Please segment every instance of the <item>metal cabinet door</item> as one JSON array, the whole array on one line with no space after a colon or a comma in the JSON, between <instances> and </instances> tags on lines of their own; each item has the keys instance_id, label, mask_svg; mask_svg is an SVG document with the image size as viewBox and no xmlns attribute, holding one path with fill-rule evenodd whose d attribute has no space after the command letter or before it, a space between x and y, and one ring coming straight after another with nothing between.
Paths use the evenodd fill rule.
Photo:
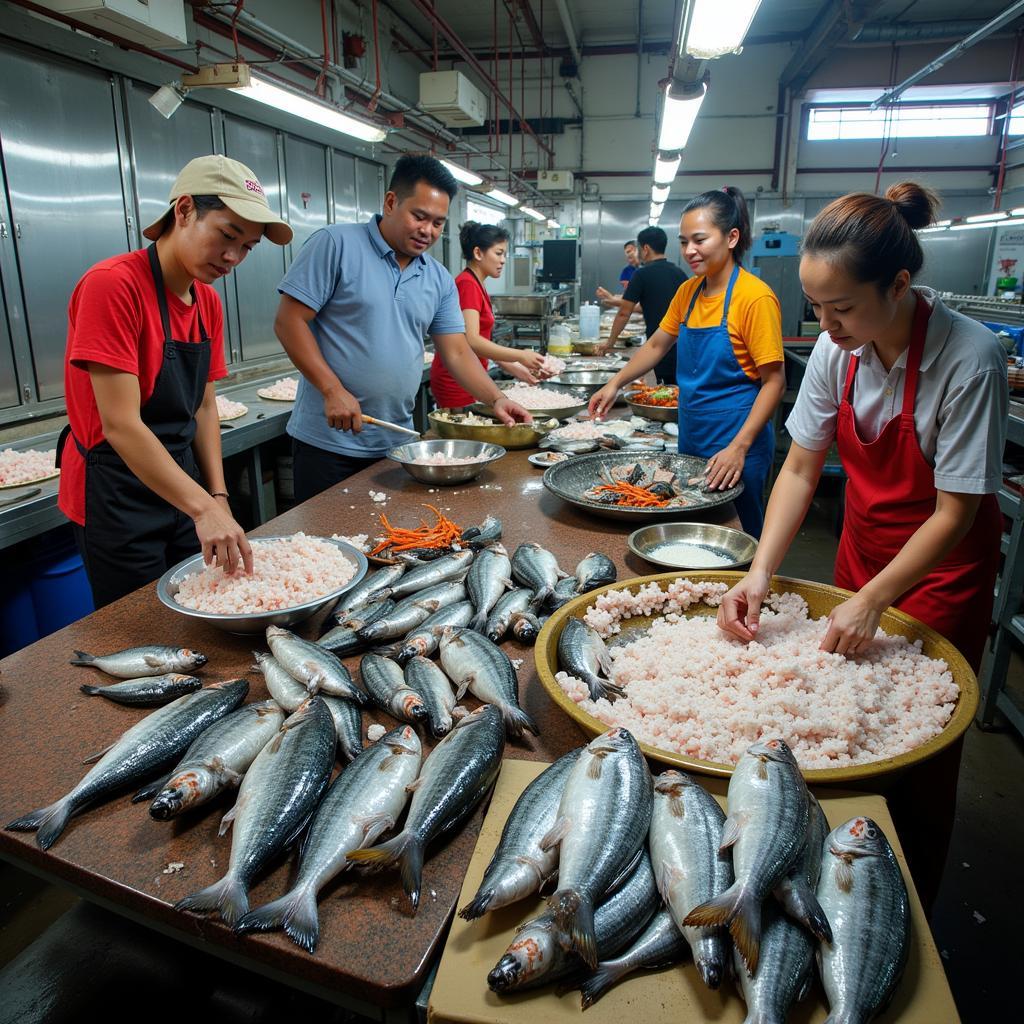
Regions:
<instances>
[{"instance_id":1,"label":"metal cabinet door","mask_svg":"<svg viewBox=\"0 0 1024 1024\"><path fill-rule=\"evenodd\" d=\"M285 268L284 248L263 239L234 272L236 291L241 353L244 360L281 354L282 350L272 329L278 303L277 287L283 276ZM262 186L271 209L281 212L281 183L278 169L277 138L273 130L226 115L224 123L225 153L254 170Z\"/></svg>"},{"instance_id":2,"label":"metal cabinet door","mask_svg":"<svg viewBox=\"0 0 1024 1024\"><path fill-rule=\"evenodd\" d=\"M335 223L340 224L354 223L360 220L356 197L355 157L332 150L333 194Z\"/></svg>"},{"instance_id":3,"label":"metal cabinet door","mask_svg":"<svg viewBox=\"0 0 1024 1024\"><path fill-rule=\"evenodd\" d=\"M292 248L293 259L311 234L328 223L328 204L325 147L286 134L284 140L287 196L288 204L288 219L294 233Z\"/></svg>"},{"instance_id":4,"label":"metal cabinet door","mask_svg":"<svg viewBox=\"0 0 1024 1024\"><path fill-rule=\"evenodd\" d=\"M20 398L6 307L2 291L0 291L0 410L15 407L20 404Z\"/></svg>"},{"instance_id":5,"label":"metal cabinet door","mask_svg":"<svg viewBox=\"0 0 1024 1024\"><path fill-rule=\"evenodd\" d=\"M383 169L380 165L356 158L356 164L358 220L365 222L373 215L381 212L383 197Z\"/></svg>"},{"instance_id":6,"label":"metal cabinet door","mask_svg":"<svg viewBox=\"0 0 1024 1024\"><path fill-rule=\"evenodd\" d=\"M35 374L35 390L40 401L63 396L63 365L67 328L67 303L78 279L93 264L129 248L111 77L92 69L31 59L18 51L0 49L4 72L0 77L0 137Z\"/></svg>"}]
</instances>

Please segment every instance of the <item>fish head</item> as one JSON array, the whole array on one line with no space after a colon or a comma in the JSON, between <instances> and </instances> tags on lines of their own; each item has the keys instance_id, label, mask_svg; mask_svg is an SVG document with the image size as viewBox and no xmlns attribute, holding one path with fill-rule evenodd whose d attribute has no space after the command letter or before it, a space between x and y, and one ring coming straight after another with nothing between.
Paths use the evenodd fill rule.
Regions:
<instances>
[{"instance_id":1,"label":"fish head","mask_svg":"<svg viewBox=\"0 0 1024 1024\"><path fill-rule=\"evenodd\" d=\"M773 738L765 740L761 740L748 747L747 753L764 761L772 761L797 767L797 762L795 756L785 741L780 738Z\"/></svg>"},{"instance_id":2,"label":"fish head","mask_svg":"<svg viewBox=\"0 0 1024 1024\"><path fill-rule=\"evenodd\" d=\"M505 953L488 975L488 986L494 992L504 992L525 986L542 974L549 970L556 953L555 944L555 932L551 922L542 917L523 926Z\"/></svg>"},{"instance_id":3,"label":"fish head","mask_svg":"<svg viewBox=\"0 0 1024 1024\"><path fill-rule=\"evenodd\" d=\"M154 819L164 821L171 819L199 800L202 795L202 783L196 771L189 771L170 779L150 805L149 812Z\"/></svg>"},{"instance_id":4,"label":"fish head","mask_svg":"<svg viewBox=\"0 0 1024 1024\"><path fill-rule=\"evenodd\" d=\"M874 856L882 855L887 841L881 828L870 818L863 816L856 816L833 830L828 840L829 850L834 856L844 859L855 857Z\"/></svg>"},{"instance_id":5,"label":"fish head","mask_svg":"<svg viewBox=\"0 0 1024 1024\"><path fill-rule=\"evenodd\" d=\"M180 660L192 668L197 668L201 667L207 663L208 657L200 652L185 648L180 648L177 653Z\"/></svg>"},{"instance_id":6,"label":"fish head","mask_svg":"<svg viewBox=\"0 0 1024 1024\"><path fill-rule=\"evenodd\" d=\"M410 755L420 757L422 750L420 739L415 729L410 725L404 725L392 730L377 742L388 747L393 755Z\"/></svg>"},{"instance_id":7,"label":"fish head","mask_svg":"<svg viewBox=\"0 0 1024 1024\"><path fill-rule=\"evenodd\" d=\"M616 727L596 737L587 747L589 753L600 756L616 753L625 752L635 741L629 731L622 727Z\"/></svg>"},{"instance_id":8,"label":"fish head","mask_svg":"<svg viewBox=\"0 0 1024 1024\"><path fill-rule=\"evenodd\" d=\"M664 772L657 776L654 782L654 792L669 795L678 795L697 784L691 776L683 772L673 769Z\"/></svg>"},{"instance_id":9,"label":"fish head","mask_svg":"<svg viewBox=\"0 0 1024 1024\"><path fill-rule=\"evenodd\" d=\"M274 625L269 625L266 630L266 636L268 641L272 638L284 637L290 635L289 631L281 627Z\"/></svg>"},{"instance_id":10,"label":"fish head","mask_svg":"<svg viewBox=\"0 0 1024 1024\"><path fill-rule=\"evenodd\" d=\"M427 718L427 710L418 694L409 691L402 699L402 708L404 713L419 721Z\"/></svg>"}]
</instances>

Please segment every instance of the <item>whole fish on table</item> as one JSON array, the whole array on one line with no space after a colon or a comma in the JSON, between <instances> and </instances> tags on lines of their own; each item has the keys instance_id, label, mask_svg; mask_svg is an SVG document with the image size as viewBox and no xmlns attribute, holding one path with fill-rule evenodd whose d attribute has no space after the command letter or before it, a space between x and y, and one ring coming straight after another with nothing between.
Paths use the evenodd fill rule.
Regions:
<instances>
[{"instance_id":1,"label":"whole fish on table","mask_svg":"<svg viewBox=\"0 0 1024 1024\"><path fill-rule=\"evenodd\" d=\"M475 610L475 615L470 624L471 628L479 632L483 631L487 622L489 613L507 588L511 585L511 561L504 547L499 544L495 544L480 551L469 571L466 582L467 592Z\"/></svg>"},{"instance_id":2,"label":"whole fish on table","mask_svg":"<svg viewBox=\"0 0 1024 1024\"><path fill-rule=\"evenodd\" d=\"M579 595L578 586L580 581L574 576L568 576L558 581L548 598L545 607L550 611L555 611Z\"/></svg>"},{"instance_id":3,"label":"whole fish on table","mask_svg":"<svg viewBox=\"0 0 1024 1024\"><path fill-rule=\"evenodd\" d=\"M500 518L488 515L481 525L468 528L462 533L461 542L475 550L485 547L501 539L503 530L503 525Z\"/></svg>"},{"instance_id":4,"label":"whole fish on table","mask_svg":"<svg viewBox=\"0 0 1024 1024\"><path fill-rule=\"evenodd\" d=\"M816 888L818 883L825 840L829 832L829 826L816 798L809 793L809 809L807 835L804 847L787 874L774 891L775 896L790 917L799 922L822 942L832 942L832 935L830 925L816 897Z\"/></svg>"},{"instance_id":5,"label":"whole fish on table","mask_svg":"<svg viewBox=\"0 0 1024 1024\"><path fill-rule=\"evenodd\" d=\"M248 892L253 881L262 869L301 832L317 806L329 781L334 762L335 728L323 699L313 696L285 721L275 736L264 746L243 778L235 805L221 821L221 835L233 826L228 872L221 880L178 901L174 908L198 912L217 910L224 921L232 926L248 912Z\"/></svg>"},{"instance_id":6,"label":"whole fish on table","mask_svg":"<svg viewBox=\"0 0 1024 1024\"><path fill-rule=\"evenodd\" d=\"M95 668L109 675L124 679L133 679L170 673L189 673L205 665L208 660L204 654L190 649L164 645L150 645L127 649L107 655L97 656L77 650L70 664Z\"/></svg>"},{"instance_id":7,"label":"whole fish on table","mask_svg":"<svg viewBox=\"0 0 1024 1024\"><path fill-rule=\"evenodd\" d=\"M897 859L882 829L872 819L858 815L833 830L826 839L816 896L833 929L833 942L821 944L818 950L819 966L830 1010L827 1024L864 1024L886 1008L905 969L909 953L910 933L910 910L908 893Z\"/></svg>"},{"instance_id":8,"label":"whole fish on table","mask_svg":"<svg viewBox=\"0 0 1024 1024\"><path fill-rule=\"evenodd\" d=\"M365 644L357 635L360 630L394 610L397 603L388 597L343 614L341 621L319 638L316 643L335 654L340 658L356 653L365 648Z\"/></svg>"},{"instance_id":9,"label":"whole fish on table","mask_svg":"<svg viewBox=\"0 0 1024 1024\"><path fill-rule=\"evenodd\" d=\"M406 684L403 669L394 661L372 653L364 656L360 663L360 673L364 685L378 707L399 720L415 723L427 718L427 709L419 693Z\"/></svg>"},{"instance_id":10,"label":"whole fish on table","mask_svg":"<svg viewBox=\"0 0 1024 1024\"><path fill-rule=\"evenodd\" d=\"M540 617L529 611L512 613L512 632L515 639L524 645L533 645L542 627L548 616Z\"/></svg>"},{"instance_id":11,"label":"whole fish on table","mask_svg":"<svg viewBox=\"0 0 1024 1024\"><path fill-rule=\"evenodd\" d=\"M250 684L242 678L218 683L181 697L149 714L130 728L107 749L87 759L85 763L97 762L71 791L52 804L32 812L6 825L6 829L16 831L36 831L36 841L41 849L48 849L62 833L72 815L88 805L125 787L148 780L175 762L204 730L239 706L245 698Z\"/></svg>"},{"instance_id":12,"label":"whole fish on table","mask_svg":"<svg viewBox=\"0 0 1024 1024\"><path fill-rule=\"evenodd\" d=\"M622 695L624 691L621 686L604 677L610 672L612 666L611 655L600 634L581 619L569 617L565 622L558 641L557 654L560 668L570 675L580 679L587 684L591 701L607 698L609 694Z\"/></svg>"},{"instance_id":13,"label":"whole fish on table","mask_svg":"<svg viewBox=\"0 0 1024 1024\"><path fill-rule=\"evenodd\" d=\"M599 962L594 932L594 907L599 898L645 844L652 812L653 784L648 766L632 734L624 728L615 728L595 738L581 754L568 777L560 803L556 824L540 843L542 850L559 845L559 869L558 888L548 901L566 941L592 969Z\"/></svg>"},{"instance_id":14,"label":"whole fish on table","mask_svg":"<svg viewBox=\"0 0 1024 1024\"><path fill-rule=\"evenodd\" d=\"M195 740L169 776L139 790L132 799L133 803L152 799L149 812L155 820L169 820L183 812L205 804L227 788L237 786L259 752L276 734L285 719L285 713L274 699L245 705L214 723Z\"/></svg>"},{"instance_id":15,"label":"whole fish on table","mask_svg":"<svg viewBox=\"0 0 1024 1024\"><path fill-rule=\"evenodd\" d=\"M81 685L80 691L89 695L98 695L117 703L130 706L150 706L162 704L181 696L198 690L203 686L199 677L177 673L169 673L164 675L143 677L105 686Z\"/></svg>"},{"instance_id":16,"label":"whole fish on table","mask_svg":"<svg viewBox=\"0 0 1024 1024\"><path fill-rule=\"evenodd\" d=\"M428 657L436 652L445 627L463 628L468 625L474 614L472 601L465 600L444 607L426 618L403 638L396 654L396 660L403 665L416 656Z\"/></svg>"},{"instance_id":17,"label":"whole fish on table","mask_svg":"<svg viewBox=\"0 0 1024 1024\"><path fill-rule=\"evenodd\" d=\"M456 705L456 698L449 679L442 669L427 657L416 655L405 664L404 673L406 685L420 696L426 709L431 732L433 738L440 738L450 732L453 725L452 712Z\"/></svg>"},{"instance_id":18,"label":"whole fish on table","mask_svg":"<svg viewBox=\"0 0 1024 1024\"><path fill-rule=\"evenodd\" d=\"M533 718L518 705L518 680L515 669L506 653L482 635L469 629L455 631L449 629L443 634L439 647L441 664L456 688L456 700L461 700L467 689L483 702L496 706L500 710L509 738L521 737L525 729L538 736L539 730Z\"/></svg>"},{"instance_id":19,"label":"whole fish on table","mask_svg":"<svg viewBox=\"0 0 1024 1024\"><path fill-rule=\"evenodd\" d=\"M457 722L451 732L440 741L428 755L418 779L409 787L413 794L403 831L392 839L378 846L351 852L347 859L376 868L398 863L405 892L410 897L414 911L418 909L425 847L463 822L490 790L499 772L504 745L504 730L499 710L491 705L484 705Z\"/></svg>"},{"instance_id":20,"label":"whole fish on table","mask_svg":"<svg viewBox=\"0 0 1024 1024\"><path fill-rule=\"evenodd\" d=\"M267 642L280 665L295 679L304 684L311 694L320 693L346 698L361 704L368 703L368 698L354 683L348 670L336 655L313 642L302 639L290 631L276 626L268 626L266 632Z\"/></svg>"},{"instance_id":21,"label":"whole fish on table","mask_svg":"<svg viewBox=\"0 0 1024 1024\"><path fill-rule=\"evenodd\" d=\"M426 589L447 581L460 581L466 578L467 573L471 571L475 556L473 550L464 550L445 555L437 560L410 569L396 582L392 586L392 596L397 599Z\"/></svg>"},{"instance_id":22,"label":"whole fish on table","mask_svg":"<svg viewBox=\"0 0 1024 1024\"><path fill-rule=\"evenodd\" d=\"M597 552L591 552L583 558L576 567L574 574L577 581L577 594L583 594L599 587L615 583L617 578L617 571L614 564L608 556Z\"/></svg>"},{"instance_id":23,"label":"whole fish on table","mask_svg":"<svg viewBox=\"0 0 1024 1024\"><path fill-rule=\"evenodd\" d=\"M447 581L410 595L402 599L390 613L372 622L357 634L364 643L370 644L404 636L439 610L466 600L468 596L463 581Z\"/></svg>"},{"instance_id":24,"label":"whole fish on table","mask_svg":"<svg viewBox=\"0 0 1024 1024\"><path fill-rule=\"evenodd\" d=\"M343 594L333 612L336 623L343 624L344 616L356 610L386 598L390 596L392 587L406 571L406 566L403 562L391 565L384 566L363 578L359 583Z\"/></svg>"},{"instance_id":25,"label":"whole fish on table","mask_svg":"<svg viewBox=\"0 0 1024 1024\"><path fill-rule=\"evenodd\" d=\"M526 543L519 546L513 554L511 565L513 578L523 586L534 591L533 609L537 610L544 606L559 579L564 578L566 574L560 570L555 556L548 550L535 543Z\"/></svg>"},{"instance_id":26,"label":"whole fish on table","mask_svg":"<svg viewBox=\"0 0 1024 1024\"><path fill-rule=\"evenodd\" d=\"M723 928L693 928L682 924L690 911L727 890L734 880L731 859L720 848L726 816L715 799L691 777L684 773L672 770L660 774L654 781L654 798L649 840L652 862L659 890L679 930L691 948L695 964L705 985L716 990L726 975L729 955L729 942Z\"/></svg>"},{"instance_id":27,"label":"whole fish on table","mask_svg":"<svg viewBox=\"0 0 1024 1024\"><path fill-rule=\"evenodd\" d=\"M458 913L463 919L472 920L539 891L544 882L556 872L558 861L557 848L541 849L539 842L554 826L565 783L583 748L578 748L564 755L538 775L522 793L508 817L497 847L486 869L476 895Z\"/></svg>"},{"instance_id":28,"label":"whole fish on table","mask_svg":"<svg viewBox=\"0 0 1024 1024\"><path fill-rule=\"evenodd\" d=\"M748 748L736 765L728 787L729 812L723 832L722 850L731 847L735 881L728 890L691 911L684 920L684 925L702 927L727 926L750 974L756 973L761 930L761 904L783 879L805 845L809 810L808 791L794 756L782 739L758 741Z\"/></svg>"},{"instance_id":29,"label":"whole fish on table","mask_svg":"<svg viewBox=\"0 0 1024 1024\"><path fill-rule=\"evenodd\" d=\"M532 602L533 592L524 588L516 588L503 594L494 605L486 621L483 631L484 635L494 643L499 643L511 627L513 614L526 611Z\"/></svg>"},{"instance_id":30,"label":"whole fish on table","mask_svg":"<svg viewBox=\"0 0 1024 1024\"><path fill-rule=\"evenodd\" d=\"M340 872L351 866L346 856L351 852L374 843L379 836L395 825L408 799L407 787L416 779L421 766L422 752L418 736L412 726L404 725L393 730L367 748L335 779L315 812L303 847L294 886L283 896L246 914L235 926L236 932L265 931L282 928L295 943L312 954L319 940L318 895L325 885Z\"/></svg>"}]
</instances>

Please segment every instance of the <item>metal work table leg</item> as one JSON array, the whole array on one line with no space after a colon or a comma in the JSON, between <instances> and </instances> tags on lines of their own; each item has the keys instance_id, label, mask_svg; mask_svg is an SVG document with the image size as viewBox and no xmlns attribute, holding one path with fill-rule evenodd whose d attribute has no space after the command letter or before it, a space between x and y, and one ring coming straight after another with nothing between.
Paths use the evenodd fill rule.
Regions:
<instances>
[{"instance_id":1,"label":"metal work table leg","mask_svg":"<svg viewBox=\"0 0 1024 1024\"><path fill-rule=\"evenodd\" d=\"M250 510L255 527L261 525L268 520L267 511L263 491L261 450L258 444L247 450L247 470L250 486Z\"/></svg>"}]
</instances>

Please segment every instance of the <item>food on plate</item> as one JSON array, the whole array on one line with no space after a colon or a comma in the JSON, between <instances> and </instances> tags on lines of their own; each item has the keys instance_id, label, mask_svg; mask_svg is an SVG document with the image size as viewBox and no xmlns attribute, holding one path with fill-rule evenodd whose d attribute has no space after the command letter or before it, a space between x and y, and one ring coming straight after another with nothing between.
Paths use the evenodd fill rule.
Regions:
<instances>
[{"instance_id":1,"label":"food on plate","mask_svg":"<svg viewBox=\"0 0 1024 1024\"><path fill-rule=\"evenodd\" d=\"M678 387L674 385L653 385L639 384L637 387L627 392L627 399L634 404L664 407L678 406Z\"/></svg>"},{"instance_id":2,"label":"food on plate","mask_svg":"<svg viewBox=\"0 0 1024 1024\"><path fill-rule=\"evenodd\" d=\"M569 696L606 725L626 725L643 743L702 760L734 765L753 739L778 736L786 740L804 769L834 768L876 761L910 751L940 733L952 715L959 691L945 662L924 656L920 642L880 632L854 659L818 650L828 624L827 618L809 619L806 602L797 594L771 594L763 610L757 641L747 644L722 632L713 618L698 615L688 619L679 613L700 601L716 607L727 588L725 584L696 582L682 576L663 589L654 581L636 591L612 590L600 595L583 619L606 638L619 631L621 618L658 615L644 634L611 649L611 681L626 690L615 702L590 700L586 683L561 671L556 677Z\"/></svg>"},{"instance_id":3,"label":"food on plate","mask_svg":"<svg viewBox=\"0 0 1024 1024\"><path fill-rule=\"evenodd\" d=\"M257 395L266 399L282 401L296 401L299 380L292 376L276 380L272 385L258 389Z\"/></svg>"},{"instance_id":4,"label":"food on plate","mask_svg":"<svg viewBox=\"0 0 1024 1024\"><path fill-rule=\"evenodd\" d=\"M567 440L587 440L599 438L611 434L615 434L625 437L634 433L633 427L627 420L600 421L596 420L582 420L568 423L549 432L545 440L549 444L554 441Z\"/></svg>"},{"instance_id":5,"label":"food on plate","mask_svg":"<svg viewBox=\"0 0 1024 1024\"><path fill-rule=\"evenodd\" d=\"M208 660L204 654L194 650L166 645L148 645L127 649L107 655L96 656L83 651L76 650L70 664L95 668L109 675L124 679L137 679L142 677L162 675L168 673L188 673L204 666Z\"/></svg>"},{"instance_id":6,"label":"food on plate","mask_svg":"<svg viewBox=\"0 0 1024 1024\"><path fill-rule=\"evenodd\" d=\"M725 552L706 545L677 541L663 543L651 549L648 553L659 561L690 569L705 568L713 569L733 564L733 557Z\"/></svg>"},{"instance_id":7,"label":"food on plate","mask_svg":"<svg viewBox=\"0 0 1024 1024\"><path fill-rule=\"evenodd\" d=\"M669 505L670 497L660 493L656 493L650 488L637 486L624 480L619 480L612 484L602 484L592 488L586 492L586 497L591 497L604 503L639 508L661 508Z\"/></svg>"},{"instance_id":8,"label":"food on plate","mask_svg":"<svg viewBox=\"0 0 1024 1024\"><path fill-rule=\"evenodd\" d=\"M705 499L703 491L687 482L682 481L670 467L657 460L643 460L633 463L625 462L610 466L601 466L599 470L600 482L583 491L582 497L604 505L637 508L683 508Z\"/></svg>"},{"instance_id":9,"label":"food on plate","mask_svg":"<svg viewBox=\"0 0 1024 1024\"><path fill-rule=\"evenodd\" d=\"M18 451L11 448L0 449L0 487L13 487L33 483L57 475L60 471L55 465L55 451L26 450Z\"/></svg>"},{"instance_id":10,"label":"food on plate","mask_svg":"<svg viewBox=\"0 0 1024 1024\"><path fill-rule=\"evenodd\" d=\"M485 453L469 456L452 456L439 452L419 456L411 461L414 465L425 465L452 466L465 465L488 461L492 459L492 455Z\"/></svg>"},{"instance_id":11,"label":"food on plate","mask_svg":"<svg viewBox=\"0 0 1024 1024\"><path fill-rule=\"evenodd\" d=\"M564 408L570 406L584 404L576 394L543 387L521 384L517 383L503 390L503 397L518 404L529 411Z\"/></svg>"},{"instance_id":12,"label":"food on plate","mask_svg":"<svg viewBox=\"0 0 1024 1024\"><path fill-rule=\"evenodd\" d=\"M369 552L371 546L369 542L369 538L367 534L359 534L348 536L332 534L331 539L348 544L365 554Z\"/></svg>"},{"instance_id":13,"label":"food on plate","mask_svg":"<svg viewBox=\"0 0 1024 1024\"><path fill-rule=\"evenodd\" d=\"M248 411L248 406L242 403L234 401L222 395L217 395L216 398L218 417L220 421L232 420L244 416Z\"/></svg>"},{"instance_id":14,"label":"food on plate","mask_svg":"<svg viewBox=\"0 0 1024 1024\"><path fill-rule=\"evenodd\" d=\"M219 566L208 566L182 579L174 600L184 607L208 613L226 615L259 613L295 607L314 601L335 591L355 575L357 565L336 546L323 538L307 536L300 532L290 537L264 541L252 540L254 571L250 576L240 570L230 575Z\"/></svg>"},{"instance_id":15,"label":"food on plate","mask_svg":"<svg viewBox=\"0 0 1024 1024\"><path fill-rule=\"evenodd\" d=\"M556 451L542 451L529 456L528 461L536 465L547 466L563 461L569 458L569 453Z\"/></svg>"},{"instance_id":16,"label":"food on plate","mask_svg":"<svg viewBox=\"0 0 1024 1024\"><path fill-rule=\"evenodd\" d=\"M446 409L442 409L433 413L437 418L447 422L475 426L496 426L501 425L494 417L483 416L472 413L464 413Z\"/></svg>"},{"instance_id":17,"label":"food on plate","mask_svg":"<svg viewBox=\"0 0 1024 1024\"><path fill-rule=\"evenodd\" d=\"M563 372L566 368L566 361L549 353L544 356L539 370L542 375L547 377L554 376Z\"/></svg>"},{"instance_id":18,"label":"food on plate","mask_svg":"<svg viewBox=\"0 0 1024 1024\"><path fill-rule=\"evenodd\" d=\"M164 704L185 694L194 692L202 687L202 682L198 677L177 673L170 673L158 676L149 676L105 686L84 685L80 687L81 692L91 695L99 695L115 702L130 706L146 706Z\"/></svg>"}]
</instances>

